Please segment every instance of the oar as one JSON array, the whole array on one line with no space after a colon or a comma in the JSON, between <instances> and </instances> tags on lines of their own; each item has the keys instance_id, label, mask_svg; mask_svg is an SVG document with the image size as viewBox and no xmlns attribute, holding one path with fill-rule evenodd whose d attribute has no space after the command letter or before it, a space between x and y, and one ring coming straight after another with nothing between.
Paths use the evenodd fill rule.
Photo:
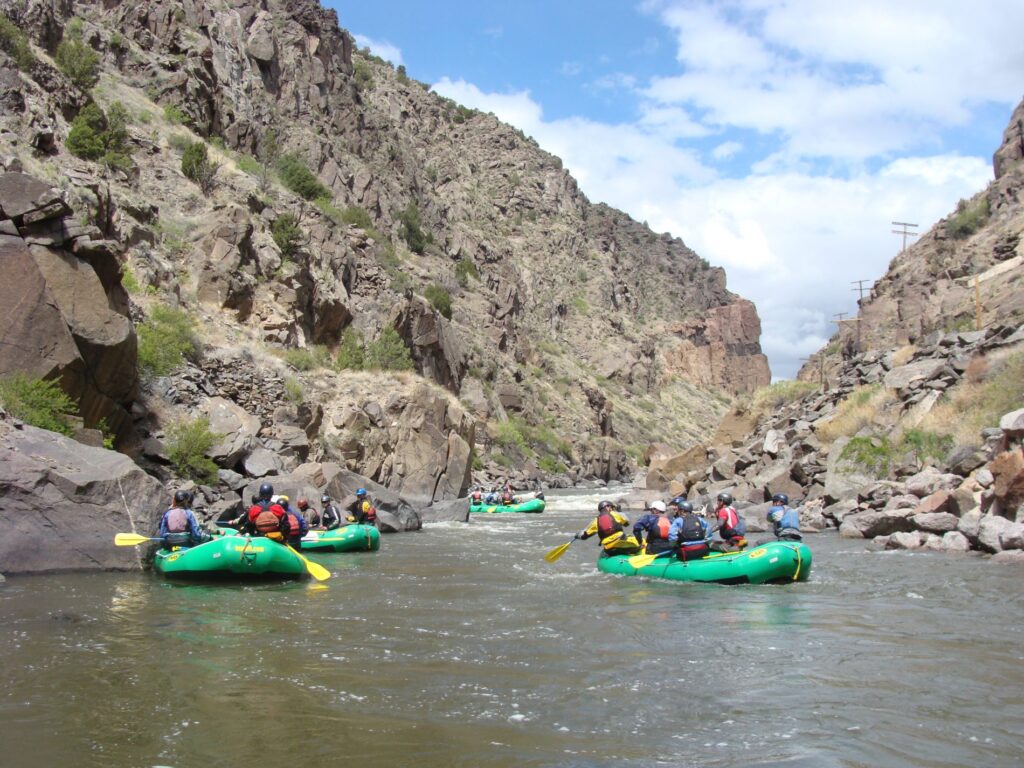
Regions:
<instances>
[{"instance_id":1,"label":"oar","mask_svg":"<svg viewBox=\"0 0 1024 768\"><path fill-rule=\"evenodd\" d=\"M552 563L556 562L568 549L575 539L570 539L569 541L556 547L543 556L547 562Z\"/></svg>"},{"instance_id":2,"label":"oar","mask_svg":"<svg viewBox=\"0 0 1024 768\"><path fill-rule=\"evenodd\" d=\"M162 537L146 537L138 534L130 533L116 533L114 541L115 546L134 546L151 541L162 541Z\"/></svg>"},{"instance_id":3,"label":"oar","mask_svg":"<svg viewBox=\"0 0 1024 768\"><path fill-rule=\"evenodd\" d=\"M314 578L320 581L324 581L330 578L330 572L322 566L314 562L309 560L300 553L294 547L288 546L300 559L305 565L308 573Z\"/></svg>"},{"instance_id":4,"label":"oar","mask_svg":"<svg viewBox=\"0 0 1024 768\"><path fill-rule=\"evenodd\" d=\"M655 560L664 556L672 554L674 550L665 550L667 551L652 555L641 555L630 557L627 561L631 567L638 569L646 566L650 564Z\"/></svg>"}]
</instances>

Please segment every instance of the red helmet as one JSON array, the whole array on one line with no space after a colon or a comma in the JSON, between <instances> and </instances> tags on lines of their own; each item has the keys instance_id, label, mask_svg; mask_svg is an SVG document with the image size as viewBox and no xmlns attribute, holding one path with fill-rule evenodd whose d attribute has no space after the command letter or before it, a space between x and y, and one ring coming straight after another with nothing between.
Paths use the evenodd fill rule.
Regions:
<instances>
[{"instance_id":1,"label":"red helmet","mask_svg":"<svg viewBox=\"0 0 1024 768\"><path fill-rule=\"evenodd\" d=\"M298 499L297 504L299 508L303 510L307 509L309 505L307 499L303 497Z\"/></svg>"}]
</instances>

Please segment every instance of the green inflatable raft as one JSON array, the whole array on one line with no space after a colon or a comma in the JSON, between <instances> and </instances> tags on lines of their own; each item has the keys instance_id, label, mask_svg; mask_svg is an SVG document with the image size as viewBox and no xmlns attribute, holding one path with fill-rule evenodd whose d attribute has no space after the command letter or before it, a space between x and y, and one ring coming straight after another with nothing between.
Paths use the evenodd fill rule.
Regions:
<instances>
[{"instance_id":1,"label":"green inflatable raft","mask_svg":"<svg viewBox=\"0 0 1024 768\"><path fill-rule=\"evenodd\" d=\"M613 556L601 555L597 564L600 571L625 576L643 576L668 580L728 584L752 584L783 583L808 580L812 563L812 552L805 544L792 542L770 542L738 553L713 554L698 560L682 561L671 555L660 557L640 568L634 568L629 561L634 556L622 555Z\"/></svg>"},{"instance_id":2,"label":"green inflatable raft","mask_svg":"<svg viewBox=\"0 0 1024 768\"><path fill-rule=\"evenodd\" d=\"M310 531L302 540L302 551L335 552L376 551L380 548L380 534L377 528L371 525L352 524L328 531Z\"/></svg>"},{"instance_id":3,"label":"green inflatable raft","mask_svg":"<svg viewBox=\"0 0 1024 768\"><path fill-rule=\"evenodd\" d=\"M509 505L499 505L476 504L470 503L469 513L543 513L545 506L545 500L542 498L535 498L520 503Z\"/></svg>"},{"instance_id":4,"label":"green inflatable raft","mask_svg":"<svg viewBox=\"0 0 1024 768\"><path fill-rule=\"evenodd\" d=\"M263 537L252 537L234 534L226 534L194 547L166 549L162 548L155 553L154 566L156 570L168 577L181 578L300 578L306 576L307 570L303 561L295 552L286 546Z\"/></svg>"}]
</instances>

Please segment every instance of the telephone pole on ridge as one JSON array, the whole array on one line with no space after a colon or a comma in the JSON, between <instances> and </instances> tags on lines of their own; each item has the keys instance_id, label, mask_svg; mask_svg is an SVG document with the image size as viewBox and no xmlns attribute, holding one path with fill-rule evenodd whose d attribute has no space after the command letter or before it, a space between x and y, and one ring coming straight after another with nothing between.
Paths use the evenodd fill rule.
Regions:
<instances>
[{"instance_id":1,"label":"telephone pole on ridge","mask_svg":"<svg viewBox=\"0 0 1024 768\"><path fill-rule=\"evenodd\" d=\"M912 223L892 221L892 225L901 227L901 230L892 230L893 233L902 236L902 247L900 252L902 253L906 250L907 238L908 236L912 236L916 237L918 233L910 231L910 227L916 229L919 225Z\"/></svg>"}]
</instances>

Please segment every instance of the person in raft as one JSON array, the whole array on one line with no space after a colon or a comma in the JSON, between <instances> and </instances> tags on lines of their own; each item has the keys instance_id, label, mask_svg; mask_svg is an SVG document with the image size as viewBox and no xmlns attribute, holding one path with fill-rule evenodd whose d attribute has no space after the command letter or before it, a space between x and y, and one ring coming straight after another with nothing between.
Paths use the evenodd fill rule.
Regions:
<instances>
[{"instance_id":1,"label":"person in raft","mask_svg":"<svg viewBox=\"0 0 1024 768\"><path fill-rule=\"evenodd\" d=\"M588 526L577 533L574 538L584 540L596 534L599 536L600 544L608 555L636 554L641 548L634 535L626 536L624 530L629 524L629 520L618 512L610 501L604 500L598 504L598 515Z\"/></svg>"},{"instance_id":2,"label":"person in raft","mask_svg":"<svg viewBox=\"0 0 1024 768\"><path fill-rule=\"evenodd\" d=\"M783 541L802 541L802 534L799 528L799 514L789 506L789 500L787 495L782 493L775 493L772 498L773 505L769 510L767 514L768 521L773 524L773 530L777 539Z\"/></svg>"},{"instance_id":3,"label":"person in raft","mask_svg":"<svg viewBox=\"0 0 1024 768\"><path fill-rule=\"evenodd\" d=\"M322 510L321 522L326 530L332 530L338 528L342 521L342 513L334 503L328 494L323 494L321 498Z\"/></svg>"},{"instance_id":4,"label":"person in raft","mask_svg":"<svg viewBox=\"0 0 1024 768\"><path fill-rule=\"evenodd\" d=\"M684 561L702 558L710 552L710 544L713 534L709 523L705 518L695 513L692 503L684 499L674 499L673 503L680 509L678 515L672 522L668 539L669 546L674 548L678 558Z\"/></svg>"},{"instance_id":5,"label":"person in raft","mask_svg":"<svg viewBox=\"0 0 1024 768\"><path fill-rule=\"evenodd\" d=\"M278 496L278 501L285 513L280 522L280 531L287 544L296 549L301 548L301 539L308 531L308 526L303 516L290 507L288 496Z\"/></svg>"},{"instance_id":6,"label":"person in raft","mask_svg":"<svg viewBox=\"0 0 1024 768\"><path fill-rule=\"evenodd\" d=\"M369 510L364 509L364 505L369 503L367 492L363 487L356 490L356 499L347 508L347 517L348 521L357 523L361 520L365 520Z\"/></svg>"},{"instance_id":7,"label":"person in raft","mask_svg":"<svg viewBox=\"0 0 1024 768\"><path fill-rule=\"evenodd\" d=\"M647 554L659 554L670 550L669 538L672 519L667 516L667 508L664 502L659 500L653 502L650 507L651 512L642 516L633 527L633 535L638 542L643 542L646 531L646 547L642 550Z\"/></svg>"},{"instance_id":8,"label":"person in raft","mask_svg":"<svg viewBox=\"0 0 1024 768\"><path fill-rule=\"evenodd\" d=\"M209 535L204 533L200 527L190 506L190 495L188 491L178 490L174 495L172 505L163 514L159 524L158 535L163 539L163 543L168 547L197 545L209 539Z\"/></svg>"},{"instance_id":9,"label":"person in raft","mask_svg":"<svg viewBox=\"0 0 1024 768\"><path fill-rule=\"evenodd\" d=\"M285 514L284 508L275 500L273 486L269 483L264 483L260 485L256 500L245 515L242 530L253 535L264 536L279 541L283 539L281 531L281 521Z\"/></svg>"},{"instance_id":10,"label":"person in raft","mask_svg":"<svg viewBox=\"0 0 1024 768\"><path fill-rule=\"evenodd\" d=\"M722 540L712 543L712 549L721 552L734 552L745 548L747 544L745 537L746 529L745 521L739 516L733 505L734 501L730 493L723 492L718 494L716 501L716 516L718 523L717 529Z\"/></svg>"},{"instance_id":11,"label":"person in raft","mask_svg":"<svg viewBox=\"0 0 1024 768\"><path fill-rule=\"evenodd\" d=\"M358 510L353 517L356 524L364 525L368 525L376 527L377 521L377 513L376 508L372 505L368 499L364 499Z\"/></svg>"},{"instance_id":12,"label":"person in raft","mask_svg":"<svg viewBox=\"0 0 1024 768\"><path fill-rule=\"evenodd\" d=\"M320 526L320 516L317 510L309 505L309 501L304 497L300 497L297 502L299 511L305 521L308 528L316 528Z\"/></svg>"}]
</instances>

